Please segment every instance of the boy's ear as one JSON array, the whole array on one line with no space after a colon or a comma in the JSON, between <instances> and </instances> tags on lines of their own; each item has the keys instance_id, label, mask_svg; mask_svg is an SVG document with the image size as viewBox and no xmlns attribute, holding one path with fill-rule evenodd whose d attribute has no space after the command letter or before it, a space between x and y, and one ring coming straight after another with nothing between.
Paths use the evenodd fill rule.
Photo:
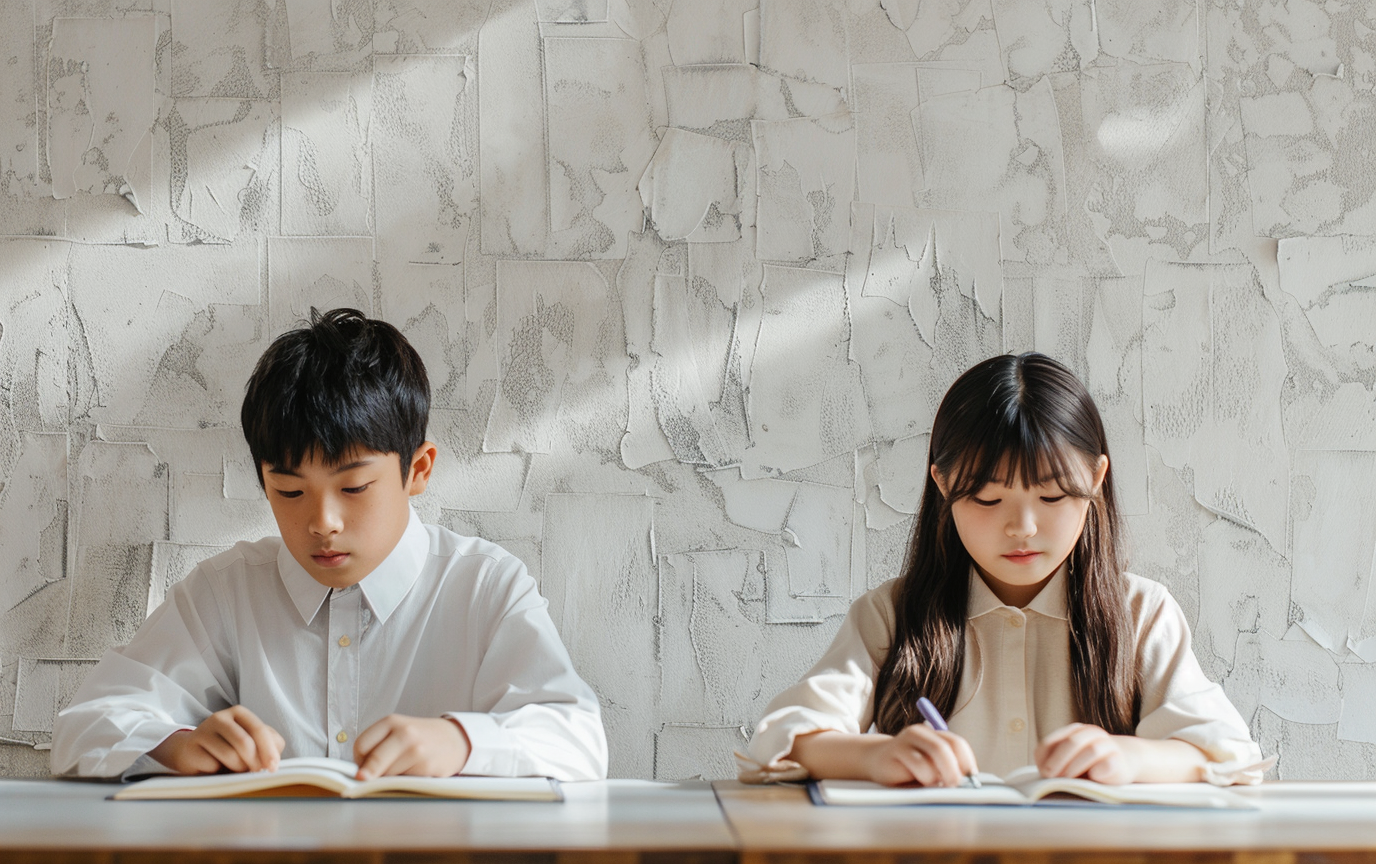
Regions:
<instances>
[{"instance_id":1,"label":"boy's ear","mask_svg":"<svg viewBox=\"0 0 1376 864\"><path fill-rule=\"evenodd\" d=\"M407 492L409 496L417 496L425 491L432 473L437 453L437 446L432 442L427 440L419 447L411 457Z\"/></svg>"}]
</instances>

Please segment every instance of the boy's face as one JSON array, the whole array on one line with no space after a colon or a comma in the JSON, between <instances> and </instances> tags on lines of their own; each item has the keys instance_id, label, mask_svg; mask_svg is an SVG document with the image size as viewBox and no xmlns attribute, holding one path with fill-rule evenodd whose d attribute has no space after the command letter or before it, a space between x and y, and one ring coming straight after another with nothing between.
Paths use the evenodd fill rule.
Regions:
<instances>
[{"instance_id":1,"label":"boy's face","mask_svg":"<svg viewBox=\"0 0 1376 864\"><path fill-rule=\"evenodd\" d=\"M400 455L355 448L336 465L327 465L313 452L294 469L262 464L265 490L283 541L296 561L318 582L331 588L344 588L360 582L391 553L407 527L409 519L408 498L425 491L437 451L433 443L426 441L408 460L407 480L402 480Z\"/></svg>"}]
</instances>

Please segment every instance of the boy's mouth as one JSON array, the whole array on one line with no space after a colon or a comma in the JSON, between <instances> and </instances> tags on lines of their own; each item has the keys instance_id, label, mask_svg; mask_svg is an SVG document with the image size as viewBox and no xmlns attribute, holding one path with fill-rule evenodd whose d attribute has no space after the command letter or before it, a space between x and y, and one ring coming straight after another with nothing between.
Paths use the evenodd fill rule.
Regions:
<instances>
[{"instance_id":1,"label":"boy's mouth","mask_svg":"<svg viewBox=\"0 0 1376 864\"><path fill-rule=\"evenodd\" d=\"M340 566L347 560L349 554L343 552L325 551L327 552L313 553L311 557L317 565L328 568Z\"/></svg>"}]
</instances>

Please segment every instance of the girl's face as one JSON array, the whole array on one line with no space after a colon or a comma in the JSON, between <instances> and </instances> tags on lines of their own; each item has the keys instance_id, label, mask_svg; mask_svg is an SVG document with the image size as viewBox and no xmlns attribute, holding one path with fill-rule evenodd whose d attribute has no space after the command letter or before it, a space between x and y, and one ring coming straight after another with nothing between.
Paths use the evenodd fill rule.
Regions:
<instances>
[{"instance_id":1,"label":"girl's face","mask_svg":"<svg viewBox=\"0 0 1376 864\"><path fill-rule=\"evenodd\" d=\"M952 518L960 538L984 581L1003 604L1021 607L1032 600L1073 550L1085 525L1090 499L1070 496L1054 481L1024 488L1015 478L1011 486L992 481L970 497L961 498L951 503ZM1074 480L1077 488L1091 489L1096 496L1108 470L1108 457L1101 455L1093 465L1082 459L1069 460L1080 475ZM934 464L930 472L943 495L947 495L948 485Z\"/></svg>"}]
</instances>

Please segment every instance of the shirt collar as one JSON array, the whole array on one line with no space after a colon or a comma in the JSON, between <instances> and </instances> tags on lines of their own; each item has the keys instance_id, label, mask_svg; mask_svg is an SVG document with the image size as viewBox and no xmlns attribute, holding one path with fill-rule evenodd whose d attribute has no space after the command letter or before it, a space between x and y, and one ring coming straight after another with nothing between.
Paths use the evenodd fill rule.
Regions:
<instances>
[{"instance_id":1,"label":"shirt collar","mask_svg":"<svg viewBox=\"0 0 1376 864\"><path fill-rule=\"evenodd\" d=\"M429 534L413 508L409 508L408 524L396 546L382 562L358 584L371 610L380 623L386 620L405 596L418 578L429 553ZM309 626L332 589L314 579L295 559L283 542L279 550L277 561L280 578L304 623Z\"/></svg>"},{"instance_id":2,"label":"shirt collar","mask_svg":"<svg viewBox=\"0 0 1376 864\"><path fill-rule=\"evenodd\" d=\"M1064 562L1033 600L1024 607L1025 612L1035 612L1046 617L1064 620L1068 617L1065 585L1067 566ZM967 618L973 619L1007 606L996 597L972 565L969 577L970 581L969 596L967 604Z\"/></svg>"}]
</instances>

